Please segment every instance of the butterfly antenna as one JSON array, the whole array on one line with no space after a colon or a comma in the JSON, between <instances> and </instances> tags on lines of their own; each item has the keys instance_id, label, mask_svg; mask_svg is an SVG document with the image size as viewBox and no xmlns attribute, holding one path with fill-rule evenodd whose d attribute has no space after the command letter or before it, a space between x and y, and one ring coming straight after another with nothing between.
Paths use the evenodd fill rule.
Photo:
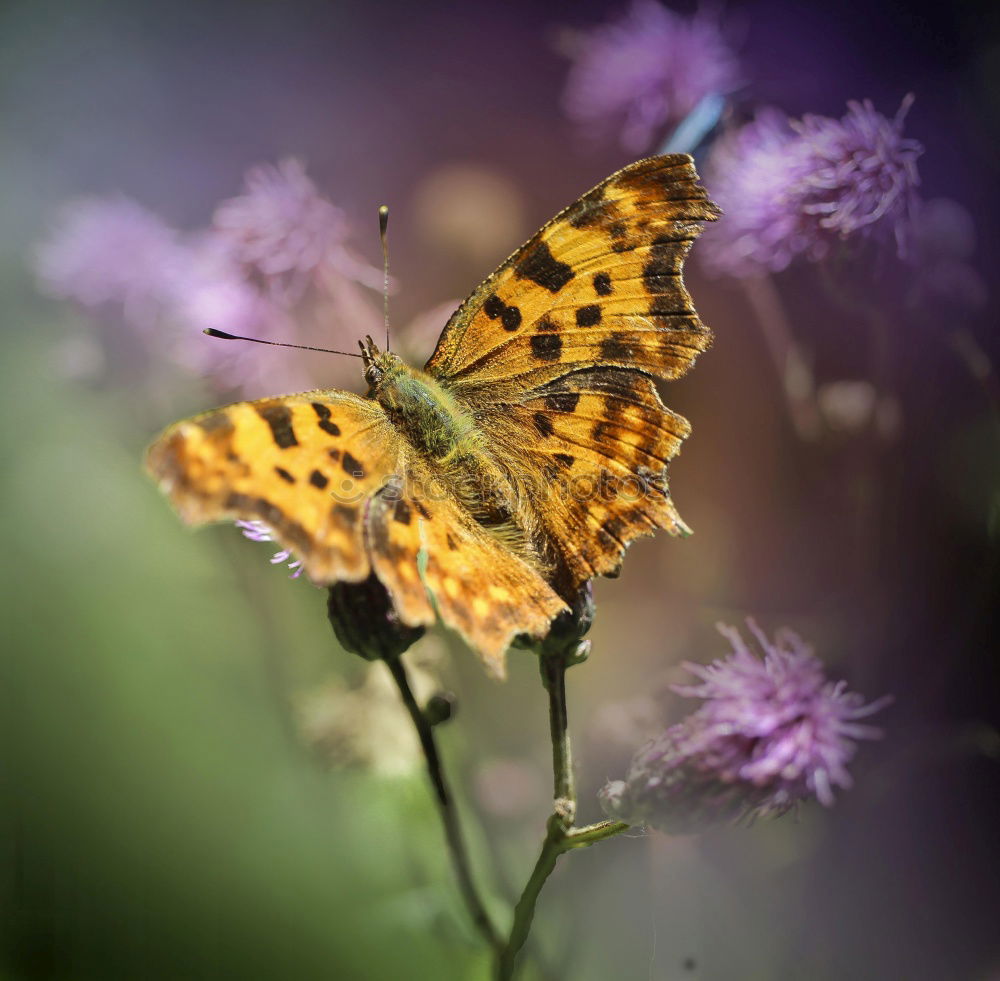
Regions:
<instances>
[{"instance_id":1,"label":"butterfly antenna","mask_svg":"<svg viewBox=\"0 0 1000 981\"><path fill-rule=\"evenodd\" d=\"M239 340L279 347L292 348L342 355L359 358L360 354L297 344L270 341L261 339L232 334L212 328L205 328L202 333L212 337L229 340Z\"/></svg>"},{"instance_id":2,"label":"butterfly antenna","mask_svg":"<svg viewBox=\"0 0 1000 981\"><path fill-rule=\"evenodd\" d=\"M383 205L378 208L380 237L383 256L383 269L384 273L383 294L384 320L386 339L386 351L389 351L389 265L387 239L387 228L389 212L387 205Z\"/></svg>"}]
</instances>

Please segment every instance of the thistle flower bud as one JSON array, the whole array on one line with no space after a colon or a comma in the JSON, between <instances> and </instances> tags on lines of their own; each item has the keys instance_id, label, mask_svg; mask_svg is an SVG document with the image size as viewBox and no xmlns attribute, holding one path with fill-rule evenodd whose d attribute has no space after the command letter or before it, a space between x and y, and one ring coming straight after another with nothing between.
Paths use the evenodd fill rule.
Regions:
<instances>
[{"instance_id":1,"label":"thistle flower bud","mask_svg":"<svg viewBox=\"0 0 1000 981\"><path fill-rule=\"evenodd\" d=\"M436 726L451 720L456 712L457 704L456 696L452 692L438 691L429 698L424 707L424 715L431 726Z\"/></svg>"},{"instance_id":2,"label":"thistle flower bud","mask_svg":"<svg viewBox=\"0 0 1000 981\"><path fill-rule=\"evenodd\" d=\"M338 640L347 650L369 660L386 660L400 656L425 633L425 627L408 627L400 621L383 584L372 574L364 581L357 583L338 582L329 588L328 603L328 615Z\"/></svg>"},{"instance_id":3,"label":"thistle flower bud","mask_svg":"<svg viewBox=\"0 0 1000 981\"><path fill-rule=\"evenodd\" d=\"M549 656L558 655L565 658L568 666L584 661L589 656L590 642L583 639L593 623L595 612L592 583L588 580L580 589L571 605L569 610L557 616L552 622L549 632L539 645L539 653Z\"/></svg>"}]
</instances>

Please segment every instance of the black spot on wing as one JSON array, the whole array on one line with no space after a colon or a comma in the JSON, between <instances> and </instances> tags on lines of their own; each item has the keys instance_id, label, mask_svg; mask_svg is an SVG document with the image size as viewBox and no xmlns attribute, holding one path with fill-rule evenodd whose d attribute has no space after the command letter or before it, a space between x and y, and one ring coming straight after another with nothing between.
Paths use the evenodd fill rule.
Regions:
<instances>
[{"instance_id":1,"label":"black spot on wing","mask_svg":"<svg viewBox=\"0 0 1000 981\"><path fill-rule=\"evenodd\" d=\"M616 218L618 211L616 204L612 201L604 198L604 188L599 188L594 191L590 192L574 204L569 210L567 218L571 226L578 229L590 228L596 226L605 225Z\"/></svg>"},{"instance_id":2,"label":"black spot on wing","mask_svg":"<svg viewBox=\"0 0 1000 981\"><path fill-rule=\"evenodd\" d=\"M517 306L505 304L496 294L492 294L483 305L483 312L492 320L499 318L504 329L511 333L520 327L522 320L521 312Z\"/></svg>"},{"instance_id":3,"label":"black spot on wing","mask_svg":"<svg viewBox=\"0 0 1000 981\"><path fill-rule=\"evenodd\" d=\"M420 500L414 499L412 502L414 508L415 508L424 520L431 521L431 514L425 506Z\"/></svg>"},{"instance_id":4,"label":"black spot on wing","mask_svg":"<svg viewBox=\"0 0 1000 981\"><path fill-rule=\"evenodd\" d=\"M409 504L404 500L400 499L395 503L394 517L395 521L405 525L410 525L412 514Z\"/></svg>"},{"instance_id":5,"label":"black spot on wing","mask_svg":"<svg viewBox=\"0 0 1000 981\"><path fill-rule=\"evenodd\" d=\"M560 358L562 347L561 337L556 332L531 335L530 343L533 355L540 360L547 361L556 361Z\"/></svg>"},{"instance_id":6,"label":"black spot on wing","mask_svg":"<svg viewBox=\"0 0 1000 981\"><path fill-rule=\"evenodd\" d=\"M599 305L595 304L590 304L577 309L575 314L576 322L579 327L593 327L601 321L601 310Z\"/></svg>"},{"instance_id":7,"label":"black spot on wing","mask_svg":"<svg viewBox=\"0 0 1000 981\"><path fill-rule=\"evenodd\" d=\"M593 285L596 294L600 296L609 296L613 291L610 276L607 272L600 272L593 275Z\"/></svg>"},{"instance_id":8,"label":"black spot on wing","mask_svg":"<svg viewBox=\"0 0 1000 981\"><path fill-rule=\"evenodd\" d=\"M358 509L352 506L340 503L336 503L331 510L331 516L340 522L350 524L354 524L358 517Z\"/></svg>"},{"instance_id":9,"label":"black spot on wing","mask_svg":"<svg viewBox=\"0 0 1000 981\"><path fill-rule=\"evenodd\" d=\"M602 358L611 361L618 361L629 360L632 356L632 347L633 335L628 332L616 332L603 339L600 345L600 354Z\"/></svg>"},{"instance_id":10,"label":"black spot on wing","mask_svg":"<svg viewBox=\"0 0 1000 981\"><path fill-rule=\"evenodd\" d=\"M534 412L532 420L535 428L542 437L550 437L554 431L554 427L552 422L544 412Z\"/></svg>"},{"instance_id":11,"label":"black spot on wing","mask_svg":"<svg viewBox=\"0 0 1000 981\"><path fill-rule=\"evenodd\" d=\"M648 294L657 295L676 292L678 288L678 246L676 241L665 237L660 237L653 241L649 251L649 257L643 268L643 283Z\"/></svg>"},{"instance_id":12,"label":"black spot on wing","mask_svg":"<svg viewBox=\"0 0 1000 981\"><path fill-rule=\"evenodd\" d=\"M355 477L361 479L366 475L362 464L347 451L343 451L342 466L345 472Z\"/></svg>"},{"instance_id":13,"label":"black spot on wing","mask_svg":"<svg viewBox=\"0 0 1000 981\"><path fill-rule=\"evenodd\" d=\"M556 453L552 455L559 463L568 469L572 466L576 459L572 455L564 453Z\"/></svg>"},{"instance_id":14,"label":"black spot on wing","mask_svg":"<svg viewBox=\"0 0 1000 981\"><path fill-rule=\"evenodd\" d=\"M296 483L294 476L286 470L279 466L275 466L274 469L277 475L283 480L291 484Z\"/></svg>"},{"instance_id":15,"label":"black spot on wing","mask_svg":"<svg viewBox=\"0 0 1000 981\"><path fill-rule=\"evenodd\" d=\"M311 404L318 417L318 425L320 429L334 436L339 436L341 433L339 426L331 420L331 410L327 405L317 402L312 402Z\"/></svg>"},{"instance_id":16,"label":"black spot on wing","mask_svg":"<svg viewBox=\"0 0 1000 981\"><path fill-rule=\"evenodd\" d=\"M554 411L570 413L575 410L580 398L579 393L573 392L560 392L545 396L544 402L547 408Z\"/></svg>"},{"instance_id":17,"label":"black spot on wing","mask_svg":"<svg viewBox=\"0 0 1000 981\"><path fill-rule=\"evenodd\" d=\"M484 313L491 319L495 319L502 315L505 305L504 303L496 294L492 294L485 302L483 306Z\"/></svg>"},{"instance_id":18,"label":"black spot on wing","mask_svg":"<svg viewBox=\"0 0 1000 981\"><path fill-rule=\"evenodd\" d=\"M340 459L341 451L336 448L332 448L328 450L328 455L332 460L337 461Z\"/></svg>"},{"instance_id":19,"label":"black spot on wing","mask_svg":"<svg viewBox=\"0 0 1000 981\"><path fill-rule=\"evenodd\" d=\"M329 482L328 478L320 471L315 469L310 473L309 481L311 485L321 490L325 489Z\"/></svg>"},{"instance_id":20,"label":"black spot on wing","mask_svg":"<svg viewBox=\"0 0 1000 981\"><path fill-rule=\"evenodd\" d=\"M198 426L207 434L217 437L229 435L234 429L233 423L225 411L216 411L205 414L195 420Z\"/></svg>"},{"instance_id":21,"label":"black spot on wing","mask_svg":"<svg viewBox=\"0 0 1000 981\"><path fill-rule=\"evenodd\" d=\"M664 317L683 316L693 312L681 295L666 295L656 297L651 304L649 314L654 317Z\"/></svg>"},{"instance_id":22,"label":"black spot on wing","mask_svg":"<svg viewBox=\"0 0 1000 981\"><path fill-rule=\"evenodd\" d=\"M284 449L299 444L291 423L292 412L286 405L279 402L265 402L255 406L257 412L270 428L273 440L278 447Z\"/></svg>"},{"instance_id":23,"label":"black spot on wing","mask_svg":"<svg viewBox=\"0 0 1000 981\"><path fill-rule=\"evenodd\" d=\"M544 241L537 241L515 266L515 274L520 278L530 280L552 293L556 293L575 277L570 266L556 259Z\"/></svg>"}]
</instances>

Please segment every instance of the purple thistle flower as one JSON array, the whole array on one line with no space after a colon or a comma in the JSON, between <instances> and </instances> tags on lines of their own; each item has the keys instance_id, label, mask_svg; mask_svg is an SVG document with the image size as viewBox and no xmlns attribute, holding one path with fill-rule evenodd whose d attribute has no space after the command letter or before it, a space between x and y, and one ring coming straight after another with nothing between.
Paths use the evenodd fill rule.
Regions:
<instances>
[{"instance_id":1,"label":"purple thistle flower","mask_svg":"<svg viewBox=\"0 0 1000 981\"><path fill-rule=\"evenodd\" d=\"M178 234L156 215L135 202L124 197L94 198L79 199L67 205L47 240L39 246L35 259L35 270L42 289L50 295L71 300L93 311L120 305L125 321L144 330L155 326L171 303L176 280L183 263L183 253Z\"/></svg>"},{"instance_id":2,"label":"purple thistle flower","mask_svg":"<svg viewBox=\"0 0 1000 981\"><path fill-rule=\"evenodd\" d=\"M285 303L296 302L309 285L332 273L377 289L382 287L382 272L354 257L346 248L347 224L343 211L321 196L299 160L286 159L277 166L259 165L246 172L244 194L223 202L217 207L213 219L214 232L228 248L232 257L254 281L260 282L278 300Z\"/></svg>"},{"instance_id":3,"label":"purple thistle flower","mask_svg":"<svg viewBox=\"0 0 1000 981\"><path fill-rule=\"evenodd\" d=\"M891 121L876 111L870 101L848 103L848 112L839 120L811 114L795 121L774 109L761 110L753 121L718 141L709 161L705 180L726 214L720 228L707 233L700 257L711 271L739 276L782 270L799 254L814 262L823 259L837 242L854 237L870 239L881 245L893 240L898 257L908 258L919 180L916 163L923 149L917 141L903 136L903 121L913 99L908 95Z\"/></svg>"},{"instance_id":4,"label":"purple thistle flower","mask_svg":"<svg viewBox=\"0 0 1000 981\"><path fill-rule=\"evenodd\" d=\"M687 19L652 0L635 0L622 18L587 31L566 33L565 49L573 60L562 102L567 115L579 124L606 126L621 120L620 144L632 153L647 150L662 129L678 123L707 95L731 92L739 83L739 65L717 22L702 13Z\"/></svg>"},{"instance_id":5,"label":"purple thistle flower","mask_svg":"<svg viewBox=\"0 0 1000 981\"><path fill-rule=\"evenodd\" d=\"M224 243L212 234L205 234L191 241L186 249L184 265L174 297L172 351L175 360L197 374L208 377L224 389L240 389L249 397L272 392L314 387L313 380L297 370L301 359L291 359L283 352L253 344L221 341L200 336L209 327L235 334L279 341L295 340L295 323L287 311L249 282Z\"/></svg>"},{"instance_id":6,"label":"purple thistle flower","mask_svg":"<svg viewBox=\"0 0 1000 981\"><path fill-rule=\"evenodd\" d=\"M245 537L254 542L274 542L274 537L270 529L265 523L255 520L237 520L235 523ZM292 571L289 578L294 579L299 578L303 570L303 563L301 559L295 558L291 550L283 549L275 553L269 561L272 565L287 564L287 568Z\"/></svg>"},{"instance_id":7,"label":"purple thistle flower","mask_svg":"<svg viewBox=\"0 0 1000 981\"><path fill-rule=\"evenodd\" d=\"M879 737L880 731L857 721L881 709L891 699L883 698L866 705L861 695L846 690L846 683L827 681L820 661L792 630L780 630L772 643L752 620L747 622L764 655L763 660L748 648L738 629L719 624L718 628L731 644L734 653L707 666L685 664L701 683L673 688L680 695L706 700L694 713L642 747L632 761L625 780L608 783L600 793L602 805L609 816L632 823L645 823L671 833L688 833L722 821L783 814L799 802L814 797L827 807L833 803L833 786L847 788L852 784L846 766L856 750L853 740Z\"/></svg>"}]
</instances>

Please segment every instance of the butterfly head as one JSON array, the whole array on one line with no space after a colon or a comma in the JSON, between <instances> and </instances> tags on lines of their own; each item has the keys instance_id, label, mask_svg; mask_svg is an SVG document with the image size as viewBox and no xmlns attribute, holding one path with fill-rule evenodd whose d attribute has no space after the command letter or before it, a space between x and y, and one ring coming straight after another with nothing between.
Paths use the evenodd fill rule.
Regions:
<instances>
[{"instance_id":1,"label":"butterfly head","mask_svg":"<svg viewBox=\"0 0 1000 981\"><path fill-rule=\"evenodd\" d=\"M387 351L382 352L370 336L366 336L364 341L359 341L364 365L364 377L372 392L375 393L386 384L391 385L399 376L405 372L405 365L397 356Z\"/></svg>"}]
</instances>

